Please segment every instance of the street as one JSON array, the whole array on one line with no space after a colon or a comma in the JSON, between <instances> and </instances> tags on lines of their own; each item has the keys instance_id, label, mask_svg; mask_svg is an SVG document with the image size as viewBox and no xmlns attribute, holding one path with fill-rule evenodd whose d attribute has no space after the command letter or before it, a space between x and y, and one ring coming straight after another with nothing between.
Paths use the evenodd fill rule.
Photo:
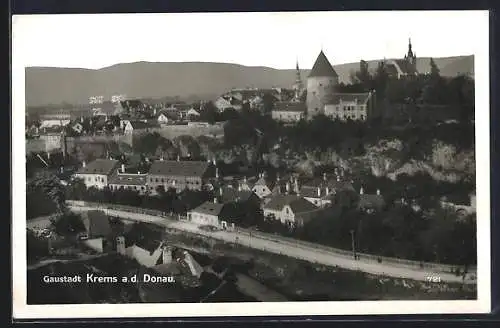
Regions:
<instances>
[{"instance_id":1,"label":"street","mask_svg":"<svg viewBox=\"0 0 500 328\"><path fill-rule=\"evenodd\" d=\"M109 209L104 209L108 216L112 216L119 217L123 219L156 224L166 228L179 230L209 237L231 243L236 243L248 247L307 261L313 263L340 267L346 269L378 275L388 276L396 278L403 278L421 281L428 281L430 277L440 277L440 281L445 282L449 282L475 284L475 280L469 279L463 280L461 276L457 276L451 273L413 269L408 267L401 267L391 264L372 262L361 260L354 261L351 257L306 246L302 244L294 244L288 241L283 241L278 238L274 239L264 238L261 236L229 231L217 231L213 232L200 230L197 225L187 221L181 221L173 220L162 217ZM95 209L94 207L78 206L70 206L71 210L77 212L81 212Z\"/></svg>"}]
</instances>

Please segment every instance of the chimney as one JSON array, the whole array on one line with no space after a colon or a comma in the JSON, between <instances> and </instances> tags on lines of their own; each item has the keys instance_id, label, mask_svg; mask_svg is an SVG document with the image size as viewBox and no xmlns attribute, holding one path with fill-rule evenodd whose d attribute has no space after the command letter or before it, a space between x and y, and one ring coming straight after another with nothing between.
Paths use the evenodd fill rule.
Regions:
<instances>
[{"instance_id":1,"label":"chimney","mask_svg":"<svg viewBox=\"0 0 500 328\"><path fill-rule=\"evenodd\" d=\"M61 174L64 173L64 168L62 165L60 168L60 172Z\"/></svg>"},{"instance_id":2,"label":"chimney","mask_svg":"<svg viewBox=\"0 0 500 328\"><path fill-rule=\"evenodd\" d=\"M290 190L290 185L288 181L286 184L286 193L288 194Z\"/></svg>"},{"instance_id":3,"label":"chimney","mask_svg":"<svg viewBox=\"0 0 500 328\"><path fill-rule=\"evenodd\" d=\"M360 195L364 194L364 190L363 187L360 187L359 195L360 193Z\"/></svg>"},{"instance_id":4,"label":"chimney","mask_svg":"<svg viewBox=\"0 0 500 328\"><path fill-rule=\"evenodd\" d=\"M214 197L213 202L215 204L217 204L217 199L218 198Z\"/></svg>"},{"instance_id":5,"label":"chimney","mask_svg":"<svg viewBox=\"0 0 500 328\"><path fill-rule=\"evenodd\" d=\"M336 182L340 182L340 177L338 175L336 180L338 181Z\"/></svg>"},{"instance_id":6,"label":"chimney","mask_svg":"<svg viewBox=\"0 0 500 328\"><path fill-rule=\"evenodd\" d=\"M162 252L162 256L163 264L167 264L172 262L172 251L170 247L166 246L164 246Z\"/></svg>"},{"instance_id":7,"label":"chimney","mask_svg":"<svg viewBox=\"0 0 500 328\"><path fill-rule=\"evenodd\" d=\"M216 167L215 176L217 178L219 178L219 171L218 167Z\"/></svg>"},{"instance_id":8,"label":"chimney","mask_svg":"<svg viewBox=\"0 0 500 328\"><path fill-rule=\"evenodd\" d=\"M380 189L377 189L376 194L379 195L380 195Z\"/></svg>"},{"instance_id":9,"label":"chimney","mask_svg":"<svg viewBox=\"0 0 500 328\"><path fill-rule=\"evenodd\" d=\"M160 158L160 161L164 161L164 157L163 152Z\"/></svg>"},{"instance_id":10,"label":"chimney","mask_svg":"<svg viewBox=\"0 0 500 328\"><path fill-rule=\"evenodd\" d=\"M50 159L50 155L51 156L50 152L47 152L47 159Z\"/></svg>"},{"instance_id":11,"label":"chimney","mask_svg":"<svg viewBox=\"0 0 500 328\"><path fill-rule=\"evenodd\" d=\"M329 195L330 194L328 185L325 189L326 196L327 195Z\"/></svg>"},{"instance_id":12,"label":"chimney","mask_svg":"<svg viewBox=\"0 0 500 328\"><path fill-rule=\"evenodd\" d=\"M327 181L327 174L325 173L323 173L323 180L326 181Z\"/></svg>"},{"instance_id":13,"label":"chimney","mask_svg":"<svg viewBox=\"0 0 500 328\"><path fill-rule=\"evenodd\" d=\"M177 155L177 161L180 161L180 155Z\"/></svg>"},{"instance_id":14,"label":"chimney","mask_svg":"<svg viewBox=\"0 0 500 328\"><path fill-rule=\"evenodd\" d=\"M242 184L238 183L238 191L241 192L242 190L241 185Z\"/></svg>"},{"instance_id":15,"label":"chimney","mask_svg":"<svg viewBox=\"0 0 500 328\"><path fill-rule=\"evenodd\" d=\"M121 164L121 172L124 173L125 173L125 165L123 164Z\"/></svg>"},{"instance_id":16,"label":"chimney","mask_svg":"<svg viewBox=\"0 0 500 328\"><path fill-rule=\"evenodd\" d=\"M219 190L220 197L221 196L223 195L223 191L222 186Z\"/></svg>"},{"instance_id":17,"label":"chimney","mask_svg":"<svg viewBox=\"0 0 500 328\"><path fill-rule=\"evenodd\" d=\"M317 196L320 197L321 195L321 190L319 186L317 189Z\"/></svg>"},{"instance_id":18,"label":"chimney","mask_svg":"<svg viewBox=\"0 0 500 328\"><path fill-rule=\"evenodd\" d=\"M137 171L137 174L140 175L142 173L139 171Z\"/></svg>"},{"instance_id":19,"label":"chimney","mask_svg":"<svg viewBox=\"0 0 500 328\"><path fill-rule=\"evenodd\" d=\"M294 185L295 193L298 194L299 194L299 187L298 180L296 177L294 181Z\"/></svg>"},{"instance_id":20,"label":"chimney","mask_svg":"<svg viewBox=\"0 0 500 328\"><path fill-rule=\"evenodd\" d=\"M244 180L245 185L247 182L247 177L245 175Z\"/></svg>"},{"instance_id":21,"label":"chimney","mask_svg":"<svg viewBox=\"0 0 500 328\"><path fill-rule=\"evenodd\" d=\"M214 157L212 160L212 163L215 167L216 165L216 160Z\"/></svg>"},{"instance_id":22,"label":"chimney","mask_svg":"<svg viewBox=\"0 0 500 328\"><path fill-rule=\"evenodd\" d=\"M84 167L86 167L86 163L84 160L82 163L82 167L86 168Z\"/></svg>"}]
</instances>

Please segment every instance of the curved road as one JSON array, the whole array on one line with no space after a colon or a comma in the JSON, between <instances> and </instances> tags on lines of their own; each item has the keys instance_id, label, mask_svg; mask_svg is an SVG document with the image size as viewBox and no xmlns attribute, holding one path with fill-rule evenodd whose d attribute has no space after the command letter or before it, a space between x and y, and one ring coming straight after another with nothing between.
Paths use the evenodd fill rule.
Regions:
<instances>
[{"instance_id":1,"label":"curved road","mask_svg":"<svg viewBox=\"0 0 500 328\"><path fill-rule=\"evenodd\" d=\"M108 215L122 218L122 219L155 224L167 228L184 231L213 238L227 242L239 244L248 247L307 261L309 262L331 266L336 266L347 269L378 275L422 281L427 281L431 277L437 278L443 282L451 282L471 284L476 284L475 280L469 279L463 280L461 276L457 276L453 274L444 272L434 272L427 270L419 270L407 267L397 266L398 265L359 260L355 261L351 257L299 244L295 244L288 241L276 240L265 238L259 236L227 231L217 231L213 232L200 230L196 224L186 221L179 221L158 216L137 213L112 209L101 209ZM82 206L73 206L69 206L74 212L80 212L97 209L96 207Z\"/></svg>"}]
</instances>

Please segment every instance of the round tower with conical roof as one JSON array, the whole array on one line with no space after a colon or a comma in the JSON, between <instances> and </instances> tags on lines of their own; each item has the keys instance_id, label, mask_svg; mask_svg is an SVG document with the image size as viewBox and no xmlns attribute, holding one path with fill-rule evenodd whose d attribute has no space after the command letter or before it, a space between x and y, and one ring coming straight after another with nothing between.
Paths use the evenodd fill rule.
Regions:
<instances>
[{"instance_id":1,"label":"round tower with conical roof","mask_svg":"<svg viewBox=\"0 0 500 328\"><path fill-rule=\"evenodd\" d=\"M324 106L335 92L338 82L338 76L334 69L328 60L323 51L321 51L314 64L307 79L307 96L306 100L307 108L307 115L310 120L313 117L324 112Z\"/></svg>"}]
</instances>

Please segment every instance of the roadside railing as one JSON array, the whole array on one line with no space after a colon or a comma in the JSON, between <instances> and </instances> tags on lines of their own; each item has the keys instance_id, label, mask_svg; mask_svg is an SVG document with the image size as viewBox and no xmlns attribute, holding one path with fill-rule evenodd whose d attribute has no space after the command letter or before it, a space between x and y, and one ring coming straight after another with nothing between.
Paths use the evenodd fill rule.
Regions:
<instances>
[{"instance_id":1,"label":"roadside railing","mask_svg":"<svg viewBox=\"0 0 500 328\"><path fill-rule=\"evenodd\" d=\"M397 267L420 270L428 270L436 272L440 272L454 274L458 270L463 271L463 265L455 265L416 261L397 258L380 256L369 254L356 252L358 259L363 262L382 263L392 265ZM288 244L292 246L300 245L317 251L323 253L334 254L348 258L353 258L353 252L346 250L331 247L298 239L287 237L280 235L275 235L255 230L237 227L233 232L250 236L255 236L262 239L284 244ZM185 216L177 215L170 213L157 210L140 208L131 206L81 201L68 200L67 203L74 206L91 207L99 209L104 209L119 210L147 215L158 216L173 220L180 220L185 219ZM475 275L477 271L476 266L471 266L466 273Z\"/></svg>"}]
</instances>

